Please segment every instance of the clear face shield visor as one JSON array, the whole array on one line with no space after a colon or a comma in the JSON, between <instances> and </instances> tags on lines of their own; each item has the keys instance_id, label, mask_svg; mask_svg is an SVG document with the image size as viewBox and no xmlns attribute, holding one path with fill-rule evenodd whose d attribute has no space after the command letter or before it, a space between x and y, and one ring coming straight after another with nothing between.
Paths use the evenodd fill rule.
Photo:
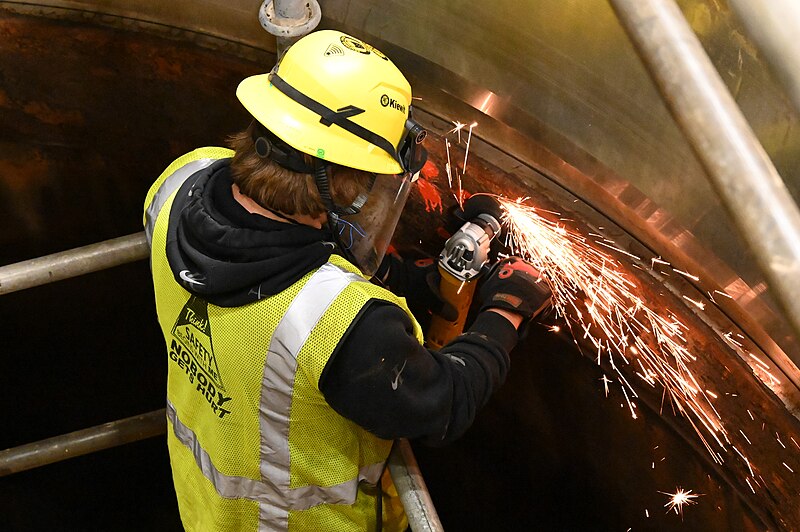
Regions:
<instances>
[{"instance_id":1,"label":"clear face shield visor","mask_svg":"<svg viewBox=\"0 0 800 532\"><path fill-rule=\"evenodd\" d=\"M377 175L365 202L358 213L338 216L337 227L339 244L351 257L362 272L371 277L378 268L393 237L398 221L407 201L410 191L427 159L427 151L420 145L428 133L410 117L406 122L405 133L397 151L397 157L405 171L403 174L391 175L381 174Z\"/></svg>"},{"instance_id":2,"label":"clear face shield visor","mask_svg":"<svg viewBox=\"0 0 800 532\"><path fill-rule=\"evenodd\" d=\"M371 277L378 268L393 237L397 224L410 192L418 174L405 173L397 175L377 175L366 202L357 214L338 216L336 231L339 244L364 274Z\"/></svg>"}]
</instances>

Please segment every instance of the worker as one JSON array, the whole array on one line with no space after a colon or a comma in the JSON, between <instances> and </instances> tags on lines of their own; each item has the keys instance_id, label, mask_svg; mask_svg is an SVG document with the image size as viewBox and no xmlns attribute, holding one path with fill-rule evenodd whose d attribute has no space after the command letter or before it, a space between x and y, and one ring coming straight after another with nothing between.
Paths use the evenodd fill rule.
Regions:
<instances>
[{"instance_id":1,"label":"worker","mask_svg":"<svg viewBox=\"0 0 800 532\"><path fill-rule=\"evenodd\" d=\"M291 47L271 73L245 78L237 88L237 97L255 120L229 139L229 148L206 147L174 160L152 186L145 200L145 230L150 244L156 308L168 351L167 419L168 449L181 519L186 530L287 530L348 531L405 529L404 515L384 467L394 439L404 437L440 446L457 438L471 425L477 411L505 379L520 324L535 315L550 298L532 266L513 258L486 280L480 291L483 306L467 331L438 352L423 348L423 332L404 299L435 301L423 280L436 268L382 258L415 176L426 160L421 128L413 121L410 84L386 56L367 42L327 29L309 34ZM400 296L368 279L382 263L380 275Z\"/></svg>"}]
</instances>

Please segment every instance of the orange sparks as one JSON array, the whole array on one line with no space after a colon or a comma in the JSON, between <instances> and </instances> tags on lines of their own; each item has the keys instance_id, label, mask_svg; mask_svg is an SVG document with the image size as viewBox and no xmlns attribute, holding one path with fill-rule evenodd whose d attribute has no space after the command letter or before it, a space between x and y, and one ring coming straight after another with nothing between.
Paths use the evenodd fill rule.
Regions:
<instances>
[{"instance_id":1,"label":"orange sparks","mask_svg":"<svg viewBox=\"0 0 800 532\"><path fill-rule=\"evenodd\" d=\"M669 501L663 506L667 508L667 514L671 511L675 511L676 515L683 517L683 508L688 505L697 504L696 498L702 494L691 494L692 490L684 490L678 486L675 493L659 492L670 497Z\"/></svg>"},{"instance_id":2,"label":"orange sparks","mask_svg":"<svg viewBox=\"0 0 800 532\"><path fill-rule=\"evenodd\" d=\"M725 449L728 439L722 420L710 401L717 396L705 389L691 367L696 358L689 350L684 332L687 328L671 313L664 317L637 294L639 286L617 259L598 245L639 260L636 256L608 243L606 239L595 242L564 225L559 214L538 210L520 200L497 197L503 211L503 223L507 229L507 244L513 253L532 263L541 273L551 290L557 315L562 317L576 340L583 338L595 348L598 362L605 356L616 374L632 418L637 418L635 401L638 396L634 388L620 371L618 363L630 364L635 359L635 375L651 386L660 385L675 411L688 419L710 454L717 459L714 446ZM702 309L702 302L688 300ZM665 263L659 259L653 259L653 263ZM552 220L542 215L552 214Z\"/></svg>"},{"instance_id":3,"label":"orange sparks","mask_svg":"<svg viewBox=\"0 0 800 532\"><path fill-rule=\"evenodd\" d=\"M609 389L608 384L613 381L609 380L606 375L603 375L602 379L599 379L603 382L604 386L605 396L608 397Z\"/></svg>"},{"instance_id":4,"label":"orange sparks","mask_svg":"<svg viewBox=\"0 0 800 532\"><path fill-rule=\"evenodd\" d=\"M457 143L461 144L461 131L468 126L468 131L462 168L459 170L458 165L451 160L450 149L452 145L449 140L445 137L445 145L447 160L445 167L449 186L459 206L463 209L463 203L467 196L462 188L462 178L465 174L468 160L473 129L478 125L476 121L470 124L462 123L458 121L452 121L455 127L448 131L449 134L457 133Z\"/></svg>"},{"instance_id":5,"label":"orange sparks","mask_svg":"<svg viewBox=\"0 0 800 532\"><path fill-rule=\"evenodd\" d=\"M700 281L699 277L684 271L677 269L672 268L674 271L682 275L695 281Z\"/></svg>"},{"instance_id":6,"label":"orange sparks","mask_svg":"<svg viewBox=\"0 0 800 532\"><path fill-rule=\"evenodd\" d=\"M452 121L455 127L449 131L448 130L448 134L457 133L458 137L458 141L460 144L461 140L461 131L465 126L466 128L467 124L459 122L460 121Z\"/></svg>"},{"instance_id":7,"label":"orange sparks","mask_svg":"<svg viewBox=\"0 0 800 532\"><path fill-rule=\"evenodd\" d=\"M469 127L468 135L467 139L464 159L462 167L462 174L466 173L467 163L470 147L470 143L472 135L473 128L477 126L477 122L473 122Z\"/></svg>"},{"instance_id":8,"label":"orange sparks","mask_svg":"<svg viewBox=\"0 0 800 532\"><path fill-rule=\"evenodd\" d=\"M685 296L682 297L697 307L701 310L704 310L705 306L705 304L699 301L697 301L688 297L688 296L683 295Z\"/></svg>"}]
</instances>

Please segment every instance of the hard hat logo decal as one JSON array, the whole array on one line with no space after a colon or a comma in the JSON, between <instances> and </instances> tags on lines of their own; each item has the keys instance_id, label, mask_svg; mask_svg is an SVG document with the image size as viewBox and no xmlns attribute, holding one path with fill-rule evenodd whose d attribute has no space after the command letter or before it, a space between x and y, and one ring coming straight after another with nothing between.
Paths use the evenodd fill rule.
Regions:
<instances>
[{"instance_id":1,"label":"hard hat logo decal","mask_svg":"<svg viewBox=\"0 0 800 532\"><path fill-rule=\"evenodd\" d=\"M372 46L359 40L347 35L342 35L340 38L341 43L347 48L352 51L367 55L373 52L376 56L388 61L388 57L384 54Z\"/></svg>"},{"instance_id":2,"label":"hard hat logo decal","mask_svg":"<svg viewBox=\"0 0 800 532\"><path fill-rule=\"evenodd\" d=\"M325 155L325 150L321 148L318 148L316 154L317 157L321 159L324 159Z\"/></svg>"},{"instance_id":3,"label":"hard hat logo decal","mask_svg":"<svg viewBox=\"0 0 800 532\"><path fill-rule=\"evenodd\" d=\"M353 51L366 55L370 54L370 51L364 43L354 38L347 35L342 35L340 38L341 43L347 48Z\"/></svg>"},{"instance_id":4,"label":"hard hat logo decal","mask_svg":"<svg viewBox=\"0 0 800 532\"><path fill-rule=\"evenodd\" d=\"M383 107L390 107L399 111L405 113L406 109L405 105L401 104L395 99L391 98L387 95L383 94L380 99L380 102Z\"/></svg>"},{"instance_id":5,"label":"hard hat logo decal","mask_svg":"<svg viewBox=\"0 0 800 532\"><path fill-rule=\"evenodd\" d=\"M344 56L344 50L336 44L330 44L327 48L324 53L325 56Z\"/></svg>"}]
</instances>

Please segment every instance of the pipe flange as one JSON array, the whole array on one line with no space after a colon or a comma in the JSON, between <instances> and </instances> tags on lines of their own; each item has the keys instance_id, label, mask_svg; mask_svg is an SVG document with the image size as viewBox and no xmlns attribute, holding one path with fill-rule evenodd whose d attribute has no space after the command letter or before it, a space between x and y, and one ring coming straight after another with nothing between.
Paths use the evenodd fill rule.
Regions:
<instances>
[{"instance_id":1,"label":"pipe flange","mask_svg":"<svg viewBox=\"0 0 800 532\"><path fill-rule=\"evenodd\" d=\"M294 19L279 17L275 12L274 4L273 0L265 0L262 4L258 15L261 26L268 32L277 37L301 37L311 32L319 23L321 19L321 10L317 0L306 0L305 4L306 10L305 16L298 19Z\"/></svg>"}]
</instances>

